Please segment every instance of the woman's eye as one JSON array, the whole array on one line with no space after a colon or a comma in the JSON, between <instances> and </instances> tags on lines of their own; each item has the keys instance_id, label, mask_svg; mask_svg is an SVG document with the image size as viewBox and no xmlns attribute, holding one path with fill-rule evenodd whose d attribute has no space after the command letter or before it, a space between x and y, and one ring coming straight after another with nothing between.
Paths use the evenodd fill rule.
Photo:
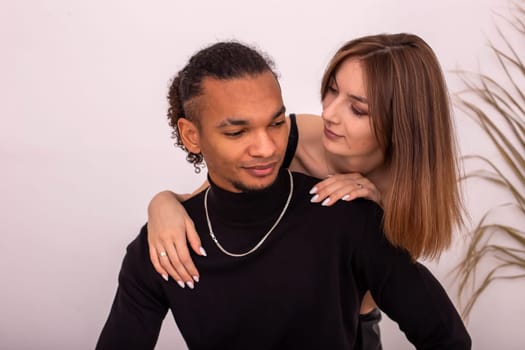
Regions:
<instances>
[{"instance_id":1,"label":"woman's eye","mask_svg":"<svg viewBox=\"0 0 525 350\"><path fill-rule=\"evenodd\" d=\"M275 122L270 125L272 127L278 127L284 124L285 122L286 121L283 120Z\"/></svg>"},{"instance_id":2,"label":"woman's eye","mask_svg":"<svg viewBox=\"0 0 525 350\"><path fill-rule=\"evenodd\" d=\"M367 112L355 107L355 106L352 105L351 108L352 111L355 115L360 116L364 116L368 114Z\"/></svg>"}]
</instances>

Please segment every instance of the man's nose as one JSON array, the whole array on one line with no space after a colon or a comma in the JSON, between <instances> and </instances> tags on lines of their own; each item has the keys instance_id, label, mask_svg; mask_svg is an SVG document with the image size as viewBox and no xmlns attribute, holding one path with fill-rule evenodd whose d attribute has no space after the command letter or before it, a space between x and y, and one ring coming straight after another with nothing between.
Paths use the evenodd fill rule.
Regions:
<instances>
[{"instance_id":1,"label":"man's nose","mask_svg":"<svg viewBox=\"0 0 525 350\"><path fill-rule=\"evenodd\" d=\"M274 155L276 150L276 145L272 137L266 131L262 131L256 133L253 137L252 142L250 148L250 155L254 157L270 157Z\"/></svg>"}]
</instances>

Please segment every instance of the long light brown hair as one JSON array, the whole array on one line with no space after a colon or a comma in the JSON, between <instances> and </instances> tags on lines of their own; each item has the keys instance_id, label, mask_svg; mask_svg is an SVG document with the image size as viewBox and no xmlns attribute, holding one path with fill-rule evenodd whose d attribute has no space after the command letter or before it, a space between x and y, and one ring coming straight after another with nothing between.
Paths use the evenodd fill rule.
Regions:
<instances>
[{"instance_id":1,"label":"long light brown hair","mask_svg":"<svg viewBox=\"0 0 525 350\"><path fill-rule=\"evenodd\" d=\"M363 71L372 128L385 156L385 162L389 173L391 186L387 192L382 194L384 213L384 231L390 242L407 250L415 260L420 257L434 258L451 245L453 229L462 223L462 206L458 183L458 167L455 140L449 98L444 78L438 60L429 45L416 35L400 33L369 36L350 41L340 48L329 63L322 80L321 97L325 96L331 79L336 73L342 62L348 59L356 59L360 61Z\"/></svg>"}]
</instances>

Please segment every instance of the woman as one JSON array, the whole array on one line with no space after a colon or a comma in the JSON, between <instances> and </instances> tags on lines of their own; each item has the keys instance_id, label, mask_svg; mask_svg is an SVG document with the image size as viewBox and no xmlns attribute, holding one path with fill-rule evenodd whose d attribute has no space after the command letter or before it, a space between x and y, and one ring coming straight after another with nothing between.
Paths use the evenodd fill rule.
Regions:
<instances>
[{"instance_id":1,"label":"woman","mask_svg":"<svg viewBox=\"0 0 525 350\"><path fill-rule=\"evenodd\" d=\"M350 41L341 47L330 61L322 80L321 93L323 109L322 118L305 115L297 115L298 142L294 148L294 119L289 117L290 131L289 153L294 156L288 168L324 179L311 190L313 202L328 206L339 200L352 200L362 196L381 204L384 209L384 232L391 243L407 250L414 259L436 257L451 244L453 227L461 223L461 206L457 182L457 168L450 108L445 82L435 54L421 38L408 34L369 36ZM153 199L149 208L149 238L151 259L157 271L167 280L169 273L183 288L184 282L192 289L199 275L189 256L185 236L197 254L205 255L191 221L175 198L185 199L170 192L162 192ZM368 293L362 303L361 313L366 314L374 310L375 304Z\"/></svg>"}]
</instances>

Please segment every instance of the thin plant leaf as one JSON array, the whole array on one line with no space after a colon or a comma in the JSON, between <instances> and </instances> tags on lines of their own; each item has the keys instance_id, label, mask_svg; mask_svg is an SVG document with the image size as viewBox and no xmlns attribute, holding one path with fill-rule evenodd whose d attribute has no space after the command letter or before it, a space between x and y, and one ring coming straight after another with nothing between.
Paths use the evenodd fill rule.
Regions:
<instances>
[{"instance_id":1,"label":"thin plant leaf","mask_svg":"<svg viewBox=\"0 0 525 350\"><path fill-rule=\"evenodd\" d=\"M463 316L468 317L476 303L490 285L497 281L520 279L525 279L525 232L521 229L502 221L495 211L506 210L513 210L512 215L519 220L525 220L525 89L518 84L518 79L525 80L525 65L516 47L512 45L509 38L500 27L496 26L497 33L502 42L503 48L498 47L494 42L488 41L488 46L501 68L503 82L488 74L457 71L465 88L456 94L456 106L477 123L488 139L494 145L506 168L514 176L508 176L483 154L463 156L463 161L474 160L481 161L482 168L467 173L460 180L465 181L473 179L479 179L495 185L497 189L511 194L512 202L494 206L485 212L470 233L470 239L463 257L460 262L453 270L459 283L458 293L460 297L465 296L466 302L462 309ZM505 19L510 28L525 37L525 0L515 3L514 15L509 19ZM486 272L482 267L490 266Z\"/></svg>"},{"instance_id":2,"label":"thin plant leaf","mask_svg":"<svg viewBox=\"0 0 525 350\"><path fill-rule=\"evenodd\" d=\"M494 163L485 157L478 155L468 155L463 157L464 160L475 159L479 160L483 162L489 166L497 175L494 175L494 179L498 177L502 181L501 185L507 188L520 206L523 211L525 211L524 202L525 204L525 198L521 190L508 179L494 164ZM476 172L471 172L464 175L461 179L467 179L470 177L479 177L483 178L485 177L481 176ZM496 181L486 177L485 178L487 180ZM522 182L522 188L525 183ZM525 166L521 167L525 170Z\"/></svg>"},{"instance_id":3,"label":"thin plant leaf","mask_svg":"<svg viewBox=\"0 0 525 350\"><path fill-rule=\"evenodd\" d=\"M519 178L521 183L525 183L525 177L523 170L525 167L525 160L522 155L514 146L509 139L504 136L503 132L500 131L483 111L472 103L463 100L462 105L468 108L466 112L470 111L474 113L483 130L487 134L498 151L515 174Z\"/></svg>"}]
</instances>

